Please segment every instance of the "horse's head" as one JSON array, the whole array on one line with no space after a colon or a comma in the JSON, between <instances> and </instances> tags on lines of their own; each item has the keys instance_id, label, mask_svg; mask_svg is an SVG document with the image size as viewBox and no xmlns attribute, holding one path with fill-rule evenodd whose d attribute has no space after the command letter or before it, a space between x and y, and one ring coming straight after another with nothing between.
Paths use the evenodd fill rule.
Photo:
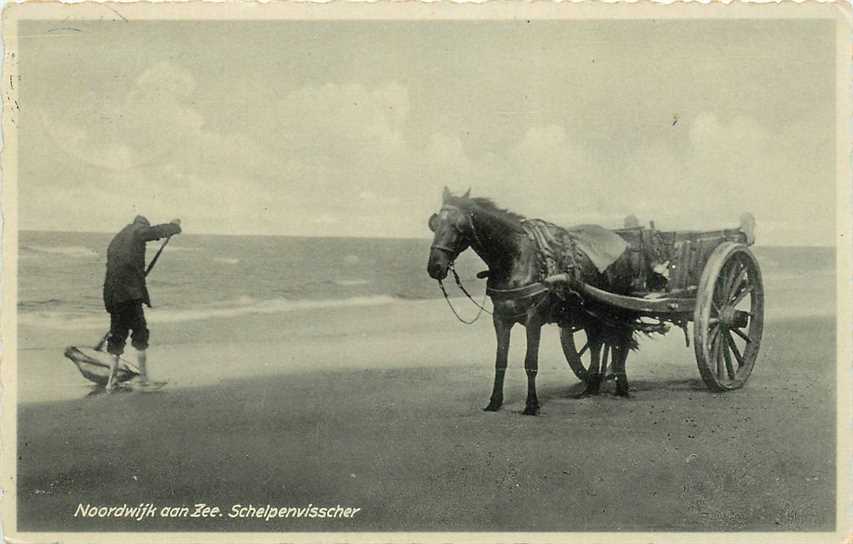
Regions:
<instances>
[{"instance_id":1,"label":"horse's head","mask_svg":"<svg viewBox=\"0 0 853 544\"><path fill-rule=\"evenodd\" d=\"M441 209L430 217L428 225L434 233L427 269L429 276L437 280L442 280L447 276L449 268L458 255L470 246L473 227L471 213L465 206L469 195L470 190L460 197L453 196L445 186Z\"/></svg>"}]
</instances>

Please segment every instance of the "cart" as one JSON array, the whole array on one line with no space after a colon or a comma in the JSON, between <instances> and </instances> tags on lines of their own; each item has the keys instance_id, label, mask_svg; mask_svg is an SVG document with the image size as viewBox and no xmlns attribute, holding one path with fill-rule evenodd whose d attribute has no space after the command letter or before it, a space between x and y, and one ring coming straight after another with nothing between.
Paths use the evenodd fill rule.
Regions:
<instances>
[{"instance_id":1,"label":"cart","mask_svg":"<svg viewBox=\"0 0 853 544\"><path fill-rule=\"evenodd\" d=\"M650 325L658 325L658 332L669 330L674 325L684 330L686 342L689 347L688 322L692 322L694 351L701 378L710 390L719 392L741 388L750 376L756 361L762 336L764 315L764 292L759 264L749 247L754 243L754 218L749 214L743 214L739 228L713 231L658 231L652 223L649 227L631 226L616 231L627 243L633 268L638 271L628 295L615 294L584 283L572 284L582 297L602 307L625 311ZM563 350L569 366L580 380L585 382L589 379L590 353L580 335L582 328L562 327L561 332ZM605 344L603 362L606 366L608 348Z\"/></svg>"}]
</instances>

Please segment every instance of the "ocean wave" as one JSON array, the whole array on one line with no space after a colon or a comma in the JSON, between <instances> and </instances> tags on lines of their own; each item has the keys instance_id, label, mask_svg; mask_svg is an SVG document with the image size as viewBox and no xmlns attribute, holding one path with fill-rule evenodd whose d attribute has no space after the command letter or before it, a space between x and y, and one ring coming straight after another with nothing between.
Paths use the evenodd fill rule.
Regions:
<instances>
[{"instance_id":1,"label":"ocean wave","mask_svg":"<svg viewBox=\"0 0 853 544\"><path fill-rule=\"evenodd\" d=\"M835 277L837 271L833 270L815 270L811 271L804 271L799 273L793 272L777 272L767 273L763 275L765 283L798 281L807 283L819 280L824 281L829 278Z\"/></svg>"},{"instance_id":2,"label":"ocean wave","mask_svg":"<svg viewBox=\"0 0 853 544\"><path fill-rule=\"evenodd\" d=\"M393 303L396 299L387 295L356 297L342 299L304 300L279 299L257 300L250 297L242 297L229 301L218 302L191 308L169 308L153 309L146 312L147 322L155 324L237 317L258 314L274 314L332 308L375 306ZM21 325L59 330L101 329L109 325L109 320L105 313L96 315L65 312L36 311L19 314L18 320Z\"/></svg>"},{"instance_id":3,"label":"ocean wave","mask_svg":"<svg viewBox=\"0 0 853 544\"><path fill-rule=\"evenodd\" d=\"M205 249L200 247L184 246L170 245L166 251L171 252L199 252Z\"/></svg>"},{"instance_id":4,"label":"ocean wave","mask_svg":"<svg viewBox=\"0 0 853 544\"><path fill-rule=\"evenodd\" d=\"M354 286L367 285L370 283L368 280L360 279L337 279L332 282L339 286L347 287L350 286Z\"/></svg>"},{"instance_id":5,"label":"ocean wave","mask_svg":"<svg viewBox=\"0 0 853 544\"><path fill-rule=\"evenodd\" d=\"M24 245L19 248L24 256L28 252L31 254L46 254L61 255L67 257L81 258L86 257L99 257L98 253L90 248L83 246L52 246L30 245Z\"/></svg>"},{"instance_id":6,"label":"ocean wave","mask_svg":"<svg viewBox=\"0 0 853 544\"><path fill-rule=\"evenodd\" d=\"M217 258L212 259L216 262L227 264L231 264L231 265L240 263L240 259L238 258L217 257Z\"/></svg>"},{"instance_id":7,"label":"ocean wave","mask_svg":"<svg viewBox=\"0 0 853 544\"><path fill-rule=\"evenodd\" d=\"M62 304L65 302L63 300L54 298L43 300L34 300L18 301L18 309L26 311L32 309L38 308L42 308L46 306L57 306Z\"/></svg>"}]
</instances>

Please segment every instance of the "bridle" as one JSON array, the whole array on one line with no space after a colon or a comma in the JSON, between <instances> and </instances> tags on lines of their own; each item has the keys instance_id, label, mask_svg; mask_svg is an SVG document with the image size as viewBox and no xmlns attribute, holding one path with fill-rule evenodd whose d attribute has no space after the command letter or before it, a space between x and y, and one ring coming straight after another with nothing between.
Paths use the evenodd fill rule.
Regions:
<instances>
[{"instance_id":1,"label":"bridle","mask_svg":"<svg viewBox=\"0 0 853 544\"><path fill-rule=\"evenodd\" d=\"M448 270L453 274L456 284L469 300L479 309L477 314L473 319L469 320L462 318L452 304L442 280L437 280L443 295L448 305L455 316L460 322L467 324L473 324L480 318L483 312L492 315L492 312L484 307L486 296L485 292L482 301L479 303L475 300L463 285L454 265L456 257L465 249L463 248L459 249L436 243L431 245L431 249L436 249L444 252L448 254L450 259L448 266ZM439 210L439 214L443 211L457 211L464 214L471 231L471 236L481 248L483 247L476 230L473 217L474 211L467 212L458 206L450 205L445 205ZM466 233L455 223L451 226L464 241Z\"/></svg>"},{"instance_id":2,"label":"bridle","mask_svg":"<svg viewBox=\"0 0 853 544\"><path fill-rule=\"evenodd\" d=\"M507 289L496 289L487 286L482 302L478 303L470 294L461 282L460 278L454 267L455 259L465 248L456 249L442 244L435 243L430 246L446 253L451 257L447 268L453 275L457 285L466 296L479 310L476 316L470 320L463 319L453 306L450 300L442 280L437 280L444 297L453 313L460 322L467 324L473 324L480 318L483 312L493 315L495 314L484 307L486 296L495 301L503 301L527 299L539 297L551 293L550 288L540 281L519 288ZM457 211L464 214L471 232L470 238L481 248L485 248L476 230L474 219L474 211L467 211L455 205L446 204L430 219L430 223L443 211ZM455 222L451 227L463 238L467 235ZM549 296L543 296L533 307L537 309L548 300ZM524 232L531 240L536 241L533 235L525 227ZM504 317L517 318L527 313L526 311L515 315Z\"/></svg>"},{"instance_id":3,"label":"bridle","mask_svg":"<svg viewBox=\"0 0 853 544\"><path fill-rule=\"evenodd\" d=\"M446 204L432 217L436 217L443 211L457 211L463 214L467 218L467 223L471 231L471 236L476 243L481 247L483 247L476 230L474 220L474 211L466 211L457 206ZM431 249L437 249L449 254L451 258L451 265L456 258L463 249L452 248L445 245L435 243L431 245ZM459 226L454 223L452 227L460 237L464 238L466 234Z\"/></svg>"}]
</instances>

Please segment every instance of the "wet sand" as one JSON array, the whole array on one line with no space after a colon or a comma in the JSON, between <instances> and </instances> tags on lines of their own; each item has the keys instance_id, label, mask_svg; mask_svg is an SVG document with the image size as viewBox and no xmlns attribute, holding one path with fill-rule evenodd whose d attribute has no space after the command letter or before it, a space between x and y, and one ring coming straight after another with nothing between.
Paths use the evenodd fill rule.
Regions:
<instances>
[{"instance_id":1,"label":"wet sand","mask_svg":"<svg viewBox=\"0 0 853 544\"><path fill-rule=\"evenodd\" d=\"M711 394L700 381L693 354L677 329L664 339L642 340L640 352L628 359L634 397L571 398L581 387L564 362L555 326L543 333L539 379L541 416L524 417L523 331L515 329L503 411L483 413L491 389L494 337L488 318L469 328L456 323L441 300L182 323L168 330L153 326L152 370L171 384L160 392L85 396L90 391L70 364L49 348L21 351L21 402L19 406L19 531L129 530L338 531L812 531L835 528L835 318L827 310L770 308L759 361L746 388L727 394ZM73 517L78 504L117 506L143 503L178 506L202 502L218 506L225 515L211 518L125 520ZM227 516L235 504L361 508L348 519L232 519ZM21 330L22 347L34 338L34 331ZM60 346L76 335L51 337Z\"/></svg>"}]
</instances>

